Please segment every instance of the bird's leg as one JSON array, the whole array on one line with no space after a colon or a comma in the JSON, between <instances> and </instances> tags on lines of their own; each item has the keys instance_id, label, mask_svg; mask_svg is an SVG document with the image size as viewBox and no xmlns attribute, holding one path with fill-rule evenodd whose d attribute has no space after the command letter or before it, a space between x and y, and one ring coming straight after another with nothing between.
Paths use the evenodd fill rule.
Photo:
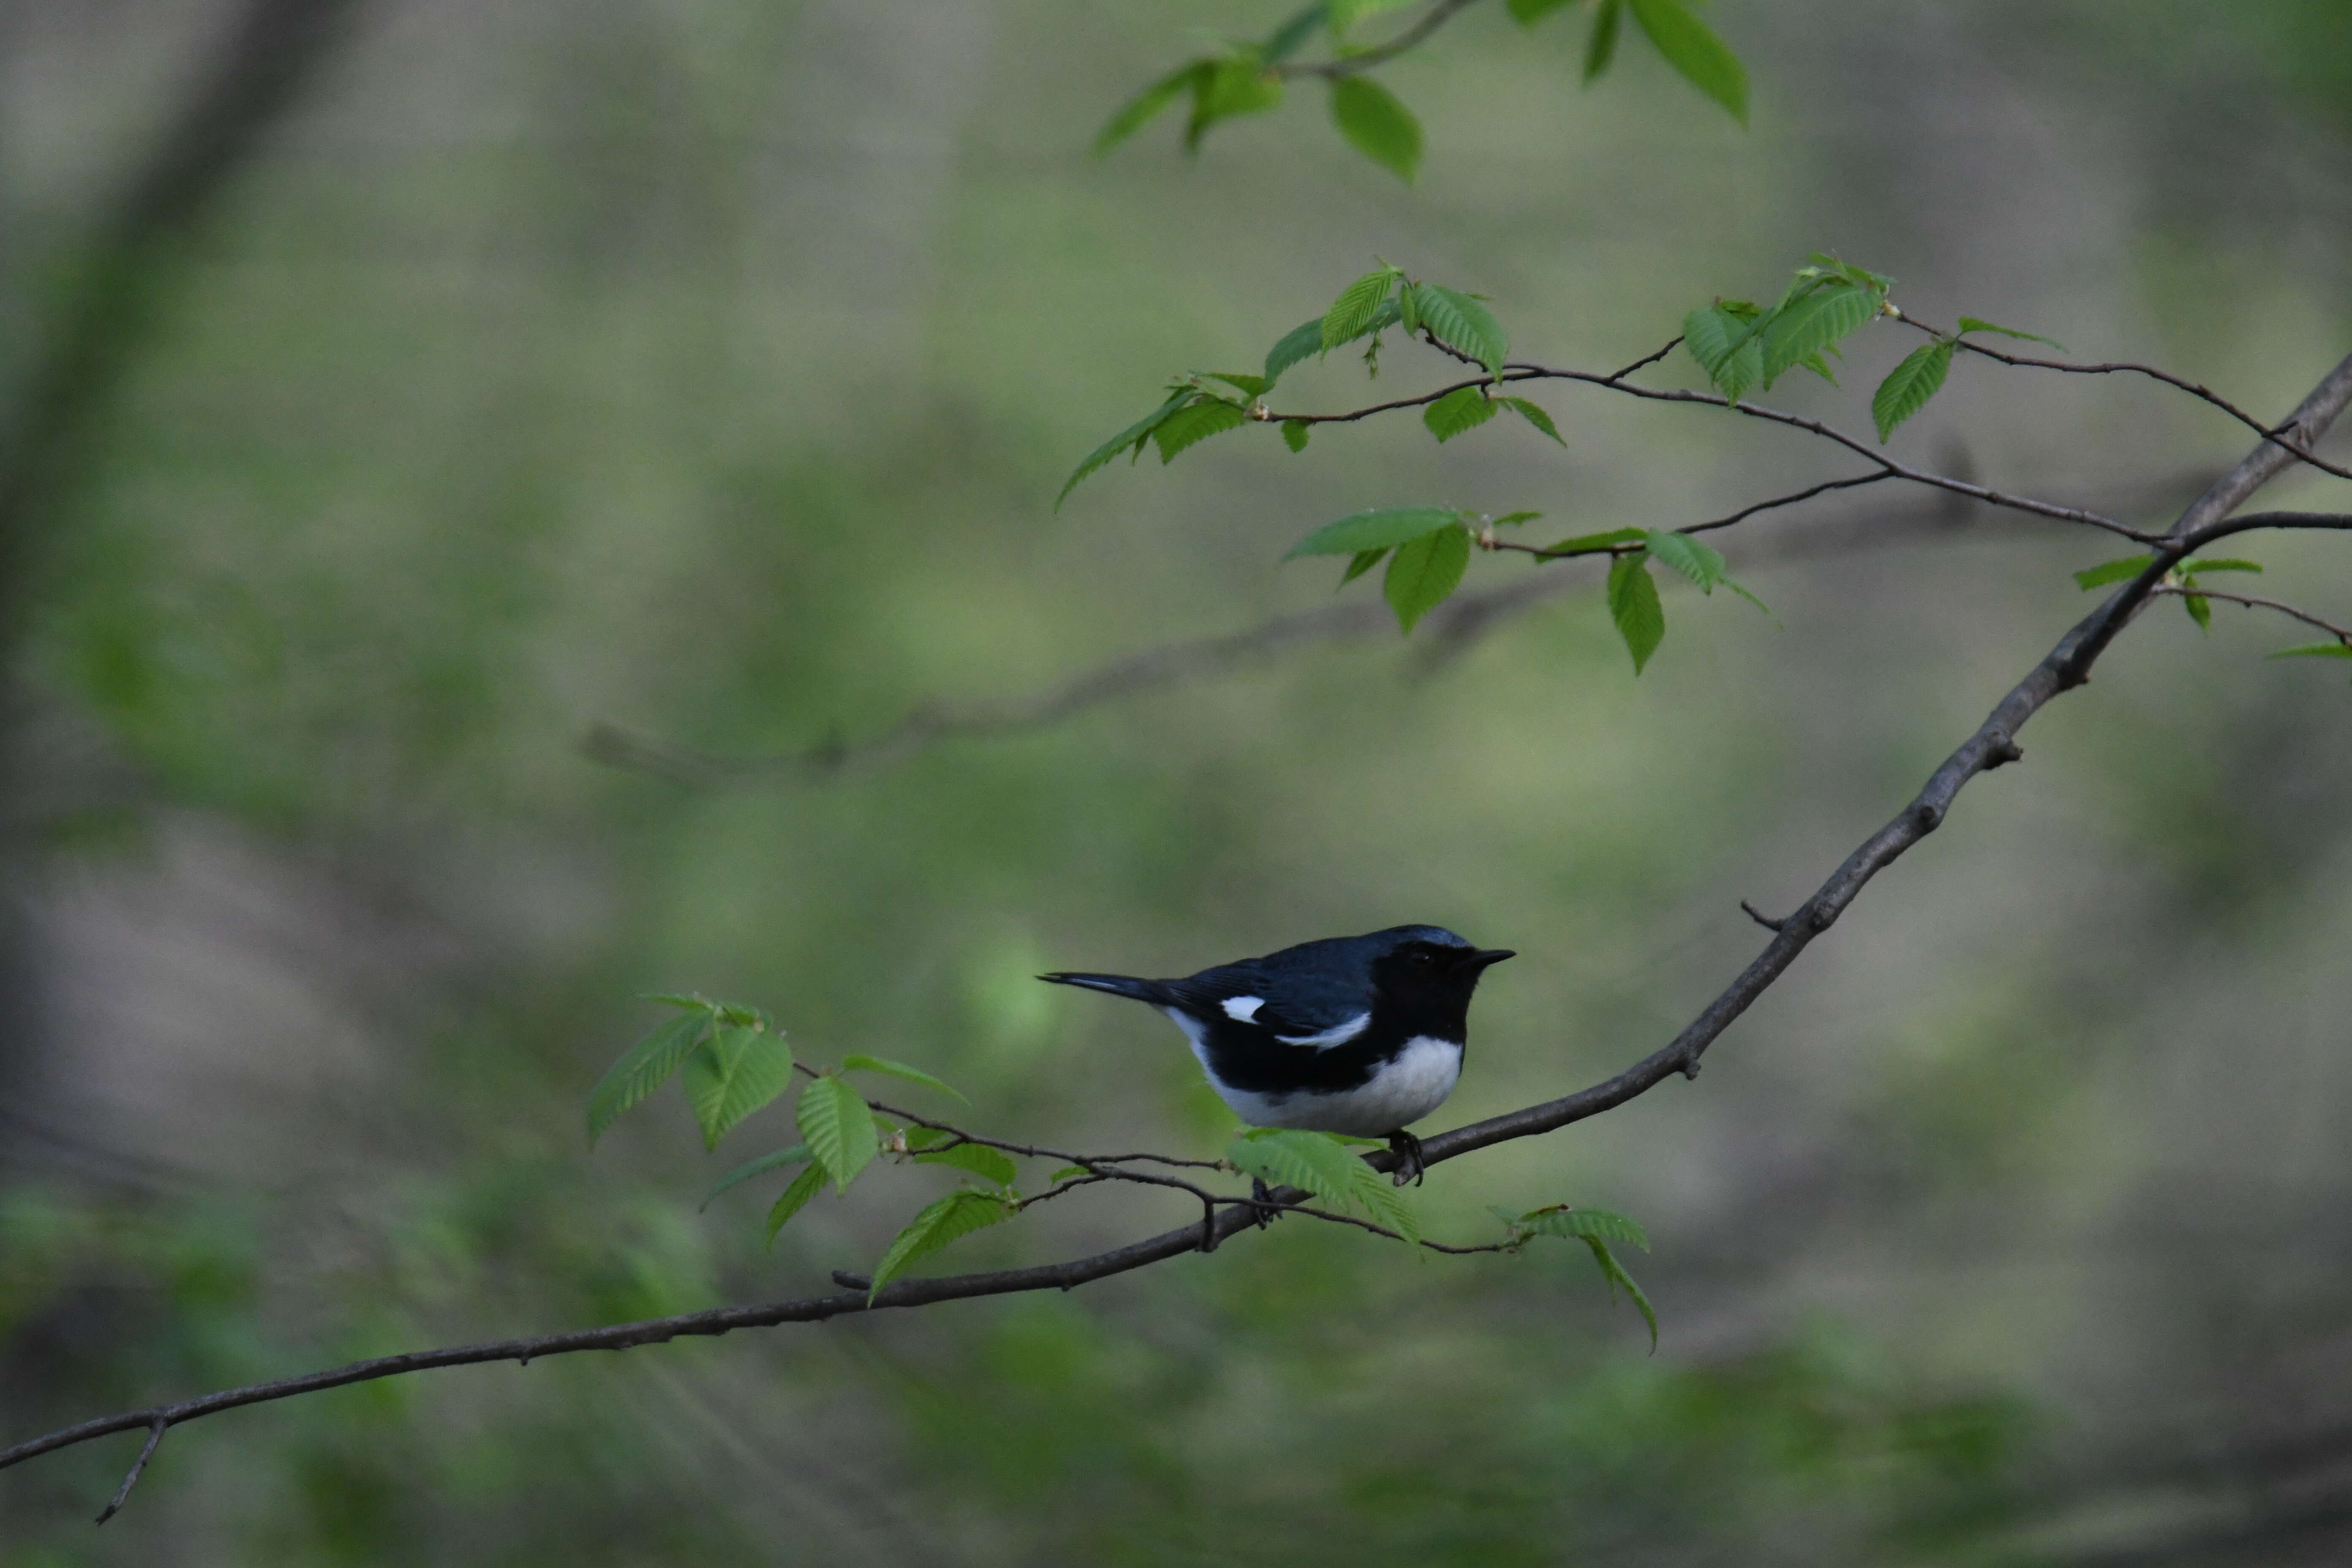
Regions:
<instances>
[{"instance_id":1,"label":"bird's leg","mask_svg":"<svg viewBox=\"0 0 2352 1568\"><path fill-rule=\"evenodd\" d=\"M1252 1194L1255 1205L1253 1211L1255 1225L1262 1229L1269 1227L1275 1215L1273 1194L1263 1180L1253 1177Z\"/></svg>"},{"instance_id":2,"label":"bird's leg","mask_svg":"<svg viewBox=\"0 0 2352 1568\"><path fill-rule=\"evenodd\" d=\"M1410 1132L1400 1129L1390 1134L1390 1149L1398 1155L1400 1163L1392 1178L1394 1185L1402 1186L1410 1183L1420 1184L1426 1178L1422 1141Z\"/></svg>"}]
</instances>

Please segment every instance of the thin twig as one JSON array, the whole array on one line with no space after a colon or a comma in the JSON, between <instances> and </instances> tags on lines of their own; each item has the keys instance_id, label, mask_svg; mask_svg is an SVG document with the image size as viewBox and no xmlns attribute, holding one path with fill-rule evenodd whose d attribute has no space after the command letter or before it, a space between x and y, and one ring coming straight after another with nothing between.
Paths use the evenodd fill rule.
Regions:
<instances>
[{"instance_id":1,"label":"thin twig","mask_svg":"<svg viewBox=\"0 0 2352 1568\"><path fill-rule=\"evenodd\" d=\"M1276 64L1273 73L1284 79L1310 76L1334 79L1360 74L1418 46L1460 12L1477 0L1436 0L1431 10L1416 22L1383 44L1324 61Z\"/></svg>"},{"instance_id":2,"label":"thin twig","mask_svg":"<svg viewBox=\"0 0 2352 1568\"><path fill-rule=\"evenodd\" d=\"M2133 374L2147 377L2190 395L2224 413L2302 461L2336 477L2352 479L2352 469L2328 462L2281 435L2284 427L2267 426L2242 408L2202 385L2154 366L2128 362L2085 363L2015 354L1974 342L1932 326L1889 306L1889 314L1935 337L1956 342L1958 348L2011 367L2036 368L2077 374Z\"/></svg>"},{"instance_id":3,"label":"thin twig","mask_svg":"<svg viewBox=\"0 0 2352 1568\"><path fill-rule=\"evenodd\" d=\"M2272 610L2326 633L2348 647L2352 647L2352 628L2343 627L2277 600L2203 588L2192 588L2178 584L2161 584L2152 590L2153 595L2221 601L2248 607Z\"/></svg>"},{"instance_id":4,"label":"thin twig","mask_svg":"<svg viewBox=\"0 0 2352 1568\"><path fill-rule=\"evenodd\" d=\"M112 1498L96 1518L95 1524L102 1525L117 1513L123 1505L159 1447L170 1426L169 1419L159 1415L152 1423L148 1436L139 1454Z\"/></svg>"}]
</instances>

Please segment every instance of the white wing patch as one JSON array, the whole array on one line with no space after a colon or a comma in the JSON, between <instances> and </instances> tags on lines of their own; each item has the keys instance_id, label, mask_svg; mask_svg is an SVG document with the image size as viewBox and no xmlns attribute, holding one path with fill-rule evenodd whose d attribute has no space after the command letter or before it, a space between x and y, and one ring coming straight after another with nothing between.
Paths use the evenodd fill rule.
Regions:
<instances>
[{"instance_id":1,"label":"white wing patch","mask_svg":"<svg viewBox=\"0 0 2352 1568\"><path fill-rule=\"evenodd\" d=\"M1223 1012L1234 1020L1245 1023L1254 1021L1255 1016L1264 1004L1264 999L1254 995L1228 997L1222 1004Z\"/></svg>"},{"instance_id":2,"label":"white wing patch","mask_svg":"<svg viewBox=\"0 0 2352 1568\"><path fill-rule=\"evenodd\" d=\"M1370 1013L1367 1011L1319 1033L1298 1037L1276 1037L1284 1044L1319 1050L1344 1045L1361 1036L1368 1028L1371 1020Z\"/></svg>"}]
</instances>

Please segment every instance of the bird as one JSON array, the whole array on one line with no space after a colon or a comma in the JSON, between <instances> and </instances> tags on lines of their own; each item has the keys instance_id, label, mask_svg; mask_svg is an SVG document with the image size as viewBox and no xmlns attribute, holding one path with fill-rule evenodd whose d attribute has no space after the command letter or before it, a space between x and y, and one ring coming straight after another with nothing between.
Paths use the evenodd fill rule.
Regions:
<instances>
[{"instance_id":1,"label":"bird","mask_svg":"<svg viewBox=\"0 0 2352 1568\"><path fill-rule=\"evenodd\" d=\"M1421 1143L1405 1128L1435 1110L1453 1092L1465 1059L1470 998L1487 967L1517 955L1511 949L1480 949L1442 926L1407 924L1356 936L1310 942L1169 980L1094 973L1052 973L1037 978L1144 1002L1172 1020L1189 1041L1213 1089L1244 1122L1255 1127L1300 1129L1387 1140L1400 1156L1399 1184L1422 1173Z\"/></svg>"}]
</instances>

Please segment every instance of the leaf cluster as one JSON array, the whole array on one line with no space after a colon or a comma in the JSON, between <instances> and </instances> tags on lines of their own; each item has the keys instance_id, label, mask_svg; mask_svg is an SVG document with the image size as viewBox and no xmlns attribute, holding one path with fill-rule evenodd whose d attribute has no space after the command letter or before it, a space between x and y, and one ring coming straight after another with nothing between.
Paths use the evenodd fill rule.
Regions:
<instances>
[{"instance_id":1,"label":"leaf cluster","mask_svg":"<svg viewBox=\"0 0 2352 1568\"><path fill-rule=\"evenodd\" d=\"M1589 1248L1613 1296L1621 1286L1643 1319L1649 1330L1654 1352L1658 1342L1658 1323L1654 1310L1643 1290L1617 1259L1609 1245L1612 1241L1649 1250L1650 1243L1641 1226L1627 1216L1604 1209L1577 1207L1563 1204L1538 1209L1515 1217L1504 1209L1492 1210L1506 1224L1505 1249L1517 1252L1537 1237L1550 1237L1580 1241Z\"/></svg>"}]
</instances>

